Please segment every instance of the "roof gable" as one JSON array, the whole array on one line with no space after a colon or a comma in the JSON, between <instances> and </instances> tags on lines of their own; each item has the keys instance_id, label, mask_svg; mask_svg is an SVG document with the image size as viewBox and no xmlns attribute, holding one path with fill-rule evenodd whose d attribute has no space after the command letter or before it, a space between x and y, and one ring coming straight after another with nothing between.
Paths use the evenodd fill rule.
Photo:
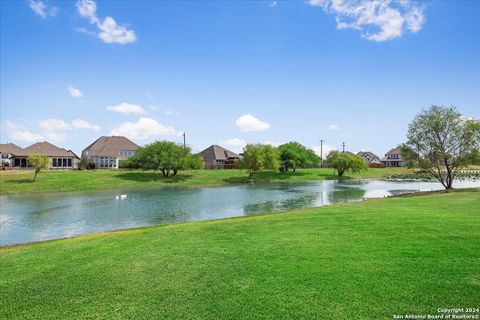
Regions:
<instances>
[{"instance_id":1,"label":"roof gable","mask_svg":"<svg viewBox=\"0 0 480 320\"><path fill-rule=\"evenodd\" d=\"M103 136L100 137L82 151L84 152L88 152L88 156L102 156L115 157L119 156L119 151L135 151L140 147L127 138L123 136Z\"/></svg>"},{"instance_id":2,"label":"roof gable","mask_svg":"<svg viewBox=\"0 0 480 320\"><path fill-rule=\"evenodd\" d=\"M12 143L8 143L6 144L0 144L0 153L7 154L15 154L20 151L22 150L22 148Z\"/></svg>"},{"instance_id":3,"label":"roof gable","mask_svg":"<svg viewBox=\"0 0 480 320\"><path fill-rule=\"evenodd\" d=\"M22 156L29 156L33 154L40 154L52 157L74 157L79 158L71 150L67 150L63 148L60 148L46 141L42 141L44 142L39 142L31 145L15 153L15 155Z\"/></svg>"},{"instance_id":4,"label":"roof gable","mask_svg":"<svg viewBox=\"0 0 480 320\"><path fill-rule=\"evenodd\" d=\"M198 154L201 154L205 161L206 160L218 160L237 159L241 157L237 154L229 150L217 145L212 145Z\"/></svg>"}]
</instances>

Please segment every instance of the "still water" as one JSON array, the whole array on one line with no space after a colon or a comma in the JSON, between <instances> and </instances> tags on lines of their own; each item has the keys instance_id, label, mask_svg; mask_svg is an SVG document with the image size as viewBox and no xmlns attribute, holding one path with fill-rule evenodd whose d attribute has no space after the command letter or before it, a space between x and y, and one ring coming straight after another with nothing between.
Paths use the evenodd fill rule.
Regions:
<instances>
[{"instance_id":1,"label":"still water","mask_svg":"<svg viewBox=\"0 0 480 320\"><path fill-rule=\"evenodd\" d=\"M0 246L69 237L89 233L153 225L190 221L196 221L253 215L261 213L313 207L346 202L362 201L362 199L375 198L420 191L439 190L443 188L438 182L400 182L373 180L363 180L341 181L328 180L314 183L253 185L205 188L167 187L138 190L124 190L93 192L27 194L0 196ZM454 186L458 188L469 187L480 187L480 181L460 181ZM127 198L117 200L116 195L127 194Z\"/></svg>"}]
</instances>

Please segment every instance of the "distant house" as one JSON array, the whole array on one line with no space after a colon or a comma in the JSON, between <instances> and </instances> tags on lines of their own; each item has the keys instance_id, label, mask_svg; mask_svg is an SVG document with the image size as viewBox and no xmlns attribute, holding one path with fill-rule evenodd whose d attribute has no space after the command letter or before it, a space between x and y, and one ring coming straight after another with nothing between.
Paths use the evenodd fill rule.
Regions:
<instances>
[{"instance_id":1,"label":"distant house","mask_svg":"<svg viewBox=\"0 0 480 320\"><path fill-rule=\"evenodd\" d=\"M381 161L385 166L386 167L403 167L407 166L407 163L402 159L400 149L399 147L392 149L386 153L384 159L383 157Z\"/></svg>"},{"instance_id":2,"label":"distant house","mask_svg":"<svg viewBox=\"0 0 480 320\"><path fill-rule=\"evenodd\" d=\"M110 169L119 169L119 161L127 159L134 155L139 146L124 136L102 136L95 141L82 151L82 157L87 157L95 166L95 168Z\"/></svg>"},{"instance_id":3,"label":"distant house","mask_svg":"<svg viewBox=\"0 0 480 320\"><path fill-rule=\"evenodd\" d=\"M381 162L380 157L371 152L367 151L365 152L361 151L356 154L360 156L361 156L369 166L370 167L385 167L385 165Z\"/></svg>"},{"instance_id":4,"label":"distant house","mask_svg":"<svg viewBox=\"0 0 480 320\"><path fill-rule=\"evenodd\" d=\"M3 168L7 168L12 166L12 160L15 154L21 150L21 147L18 146L12 143L9 143L5 144L0 144L0 166Z\"/></svg>"},{"instance_id":5,"label":"distant house","mask_svg":"<svg viewBox=\"0 0 480 320\"><path fill-rule=\"evenodd\" d=\"M41 154L49 157L49 169L76 169L76 164L79 159L77 155L73 151L58 147L48 142L44 141L45 142L39 142L22 149L14 151L10 160L10 166L17 169L22 168L28 168L28 164L27 157L35 154Z\"/></svg>"},{"instance_id":6,"label":"distant house","mask_svg":"<svg viewBox=\"0 0 480 320\"><path fill-rule=\"evenodd\" d=\"M213 145L199 153L203 157L204 168L209 169L227 169L236 168L236 163L235 165L236 160L240 159L240 155L237 154L220 146L216 145Z\"/></svg>"}]
</instances>

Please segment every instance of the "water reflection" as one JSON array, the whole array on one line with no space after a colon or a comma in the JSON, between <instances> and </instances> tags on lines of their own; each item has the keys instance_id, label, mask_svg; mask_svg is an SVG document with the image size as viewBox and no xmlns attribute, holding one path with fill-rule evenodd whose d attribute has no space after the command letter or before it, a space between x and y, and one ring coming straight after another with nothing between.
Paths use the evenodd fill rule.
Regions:
<instances>
[{"instance_id":1,"label":"water reflection","mask_svg":"<svg viewBox=\"0 0 480 320\"><path fill-rule=\"evenodd\" d=\"M422 190L438 190L443 188L440 184L432 182L392 182L369 180L348 180L346 181L328 181L300 184L278 184L209 188L168 187L132 191L124 190L97 192L32 194L24 194L9 196L0 196L0 245L4 245L61 238L88 233L159 224L215 219L320 206L332 204L359 201L365 198L375 198ZM480 181L463 181L457 183L456 187L480 187ZM128 192L128 198L124 200L115 200L115 195Z\"/></svg>"}]
</instances>

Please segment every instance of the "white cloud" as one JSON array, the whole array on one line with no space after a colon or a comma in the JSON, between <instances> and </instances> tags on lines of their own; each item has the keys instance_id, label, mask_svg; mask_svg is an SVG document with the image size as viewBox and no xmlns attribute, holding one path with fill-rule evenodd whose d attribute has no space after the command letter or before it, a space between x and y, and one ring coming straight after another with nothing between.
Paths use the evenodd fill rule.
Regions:
<instances>
[{"instance_id":1,"label":"white cloud","mask_svg":"<svg viewBox=\"0 0 480 320\"><path fill-rule=\"evenodd\" d=\"M39 123L39 127L45 131L49 132L50 131L65 131L70 130L72 129L70 125L63 120L59 119L47 119L45 120L40 120Z\"/></svg>"},{"instance_id":2,"label":"white cloud","mask_svg":"<svg viewBox=\"0 0 480 320\"><path fill-rule=\"evenodd\" d=\"M30 8L35 12L35 14L45 19L49 16L51 16L55 17L57 15L59 8L54 6L49 8L41 1L30 0L29 3Z\"/></svg>"},{"instance_id":3,"label":"white cloud","mask_svg":"<svg viewBox=\"0 0 480 320\"><path fill-rule=\"evenodd\" d=\"M96 8L97 10L96 3L92 0L79 0L81 1L77 1L76 5L77 9L78 12L81 17L88 18L92 24L97 23L99 20L96 15Z\"/></svg>"},{"instance_id":4,"label":"white cloud","mask_svg":"<svg viewBox=\"0 0 480 320\"><path fill-rule=\"evenodd\" d=\"M240 130L244 132L259 131L264 131L269 129L271 125L265 122L264 122L249 114L247 114L242 116L236 120L236 124L240 129Z\"/></svg>"},{"instance_id":5,"label":"white cloud","mask_svg":"<svg viewBox=\"0 0 480 320\"><path fill-rule=\"evenodd\" d=\"M89 19L90 23L95 25L99 29L98 33L94 32L93 34L106 43L128 44L136 41L136 37L135 32L117 24L113 17L107 16L102 22L96 14L96 3L92 0L78 0L76 4L78 14L82 17ZM88 34L92 34L92 32L82 28L77 28L76 31Z\"/></svg>"},{"instance_id":6,"label":"white cloud","mask_svg":"<svg viewBox=\"0 0 480 320\"><path fill-rule=\"evenodd\" d=\"M324 143L322 147L319 145L314 146L311 148L317 155L321 156L321 152L322 150L323 154L322 158L325 160L329 153L332 151L336 150L335 148L325 144Z\"/></svg>"},{"instance_id":7,"label":"white cloud","mask_svg":"<svg viewBox=\"0 0 480 320\"><path fill-rule=\"evenodd\" d=\"M237 138L231 138L233 139L229 139L220 141L220 145L228 147L234 149L234 151L241 151L247 144L248 143L244 140Z\"/></svg>"},{"instance_id":8,"label":"white cloud","mask_svg":"<svg viewBox=\"0 0 480 320\"><path fill-rule=\"evenodd\" d=\"M100 39L107 43L112 43L127 44L135 41L136 37L133 30L129 30L122 26L117 25L116 21L111 17L106 17L103 23L97 25L101 31L99 34Z\"/></svg>"},{"instance_id":9,"label":"white cloud","mask_svg":"<svg viewBox=\"0 0 480 320\"><path fill-rule=\"evenodd\" d=\"M79 118L72 121L72 127L76 129L90 129L95 131L99 131L100 129L101 128L97 125L90 124L90 123L82 119Z\"/></svg>"},{"instance_id":10,"label":"white cloud","mask_svg":"<svg viewBox=\"0 0 480 320\"><path fill-rule=\"evenodd\" d=\"M82 119L76 119L69 123L61 119L55 119L51 119L39 120L37 123L38 127L36 128L35 132L27 128L23 125L12 122L7 120L5 126L7 134L11 139L16 141L35 142L45 140L52 142L62 142L68 140L67 132L79 129L90 129L96 131L100 129L97 125L93 125ZM27 122L31 127L32 123Z\"/></svg>"},{"instance_id":11,"label":"white cloud","mask_svg":"<svg viewBox=\"0 0 480 320\"><path fill-rule=\"evenodd\" d=\"M125 122L118 127L112 130L110 134L113 135L117 135L126 136L132 139L147 139L151 137L166 135L174 135L178 133L173 127L169 126L165 126L156 120L150 118L142 117L135 123L129 122Z\"/></svg>"},{"instance_id":12,"label":"white cloud","mask_svg":"<svg viewBox=\"0 0 480 320\"><path fill-rule=\"evenodd\" d=\"M337 29L352 29L359 30L363 38L377 42L389 40L402 36L405 31L409 31L415 33L421 29L425 21L423 12L425 8L414 4L409 0L385 0L381 1L363 0L309 0L308 3L313 6L323 7L324 12L336 15Z\"/></svg>"},{"instance_id":13,"label":"white cloud","mask_svg":"<svg viewBox=\"0 0 480 320\"><path fill-rule=\"evenodd\" d=\"M30 131L24 127L7 120L6 123L5 127L7 134L12 140L16 141L35 142L40 140L44 137L41 135L37 134Z\"/></svg>"},{"instance_id":14,"label":"white cloud","mask_svg":"<svg viewBox=\"0 0 480 320\"><path fill-rule=\"evenodd\" d=\"M75 98L79 98L83 96L83 93L78 89L71 85L68 88L68 90L71 96Z\"/></svg>"},{"instance_id":15,"label":"white cloud","mask_svg":"<svg viewBox=\"0 0 480 320\"><path fill-rule=\"evenodd\" d=\"M106 110L120 113L125 114L141 114L145 113L145 111L143 107L139 105L127 103L125 102L112 106L108 106L107 105Z\"/></svg>"},{"instance_id":16,"label":"white cloud","mask_svg":"<svg viewBox=\"0 0 480 320\"><path fill-rule=\"evenodd\" d=\"M333 124L331 124L326 127L330 130L338 130L340 129L337 125Z\"/></svg>"},{"instance_id":17,"label":"white cloud","mask_svg":"<svg viewBox=\"0 0 480 320\"><path fill-rule=\"evenodd\" d=\"M277 147L285 143L283 142L277 142L269 141L265 141L264 144L270 145L274 147Z\"/></svg>"}]
</instances>

